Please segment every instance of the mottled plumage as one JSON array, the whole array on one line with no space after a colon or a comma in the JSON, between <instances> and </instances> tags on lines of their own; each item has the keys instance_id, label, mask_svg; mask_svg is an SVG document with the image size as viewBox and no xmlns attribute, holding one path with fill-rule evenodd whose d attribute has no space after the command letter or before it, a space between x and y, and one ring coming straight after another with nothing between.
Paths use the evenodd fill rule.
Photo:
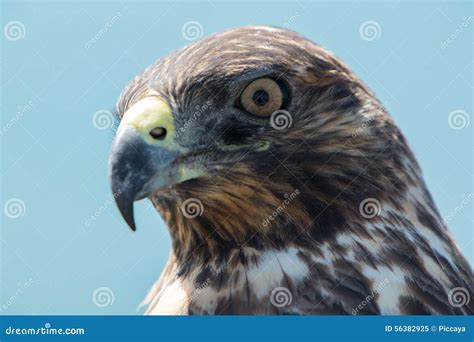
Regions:
<instances>
[{"instance_id":1,"label":"mottled plumage","mask_svg":"<svg viewBox=\"0 0 474 342\"><path fill-rule=\"evenodd\" d=\"M459 286L473 297L472 270L453 241L426 187L418 164L402 134L374 94L345 66L332 54L301 36L288 30L266 27L243 27L210 36L159 60L134 79L121 95L117 108L120 116L142 99L155 96L165 100L170 106L176 130L173 141L186 152L176 160L187 167L200 166L205 172L139 197L149 197L168 225L172 240L172 250L165 269L145 300L149 314L466 314L474 312L472 301L458 307L450 303L450 290ZM250 115L237 106L236 101L247 83L262 76L285 82L291 95L286 110L291 116L291 126L283 130L273 128L268 119ZM183 202L197 198L203 211L193 217L183 214Z\"/></svg>"}]
</instances>

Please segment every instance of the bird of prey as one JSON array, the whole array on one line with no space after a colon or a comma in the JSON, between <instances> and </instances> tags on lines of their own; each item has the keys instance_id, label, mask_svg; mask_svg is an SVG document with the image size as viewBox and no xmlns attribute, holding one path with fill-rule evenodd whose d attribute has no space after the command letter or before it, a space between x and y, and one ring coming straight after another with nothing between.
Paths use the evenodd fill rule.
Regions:
<instances>
[{"instance_id":1,"label":"bird of prey","mask_svg":"<svg viewBox=\"0 0 474 342\"><path fill-rule=\"evenodd\" d=\"M133 201L149 198L167 224L172 240L172 248L165 268L145 300L148 314L195 315L354 314L473 314L472 268L460 252L428 191L418 164L403 135L374 93L335 56L311 41L289 30L264 26L247 26L214 34L160 59L131 81L121 94L117 106L120 123L112 147L109 163L109 174L114 198L125 221L135 231Z\"/></svg>"}]
</instances>

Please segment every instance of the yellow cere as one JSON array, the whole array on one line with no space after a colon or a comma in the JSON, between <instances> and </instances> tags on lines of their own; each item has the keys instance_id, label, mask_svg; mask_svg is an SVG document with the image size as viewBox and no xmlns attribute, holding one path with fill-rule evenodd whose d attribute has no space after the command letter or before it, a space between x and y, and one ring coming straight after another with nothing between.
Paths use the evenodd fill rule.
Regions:
<instances>
[{"instance_id":1,"label":"yellow cere","mask_svg":"<svg viewBox=\"0 0 474 342\"><path fill-rule=\"evenodd\" d=\"M172 111L168 103L159 97L149 97L139 101L130 108L124 115L121 121L119 129L126 126L132 126L141 134L146 142L152 145L160 145L171 149L175 149L178 147L174 144L174 140L173 138L175 130L173 119ZM154 139L149 135L150 131L157 127L162 127L166 129L167 133L165 140L159 141Z\"/></svg>"}]
</instances>

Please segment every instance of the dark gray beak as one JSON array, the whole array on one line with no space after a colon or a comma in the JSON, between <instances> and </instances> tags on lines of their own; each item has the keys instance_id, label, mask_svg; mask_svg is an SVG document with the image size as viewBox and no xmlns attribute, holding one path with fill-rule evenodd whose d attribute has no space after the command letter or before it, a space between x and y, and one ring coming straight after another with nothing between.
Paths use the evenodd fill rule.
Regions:
<instances>
[{"instance_id":1,"label":"dark gray beak","mask_svg":"<svg viewBox=\"0 0 474 342\"><path fill-rule=\"evenodd\" d=\"M135 231L134 209L133 202L148 197L153 193L173 183L178 175L178 169L172 162L180 155L177 152L168 150L160 146L147 143L139 133L132 126L120 129L113 143L109 160L109 175L113 196L120 212L131 229Z\"/></svg>"}]
</instances>

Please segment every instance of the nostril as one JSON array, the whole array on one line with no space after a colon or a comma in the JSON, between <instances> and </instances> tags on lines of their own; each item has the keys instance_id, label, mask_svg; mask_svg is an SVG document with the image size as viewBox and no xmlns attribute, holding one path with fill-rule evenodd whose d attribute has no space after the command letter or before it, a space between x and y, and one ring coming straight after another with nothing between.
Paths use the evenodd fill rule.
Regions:
<instances>
[{"instance_id":1,"label":"nostril","mask_svg":"<svg viewBox=\"0 0 474 342\"><path fill-rule=\"evenodd\" d=\"M166 137L167 131L164 127L154 127L149 133L154 139L158 140L162 140Z\"/></svg>"}]
</instances>

